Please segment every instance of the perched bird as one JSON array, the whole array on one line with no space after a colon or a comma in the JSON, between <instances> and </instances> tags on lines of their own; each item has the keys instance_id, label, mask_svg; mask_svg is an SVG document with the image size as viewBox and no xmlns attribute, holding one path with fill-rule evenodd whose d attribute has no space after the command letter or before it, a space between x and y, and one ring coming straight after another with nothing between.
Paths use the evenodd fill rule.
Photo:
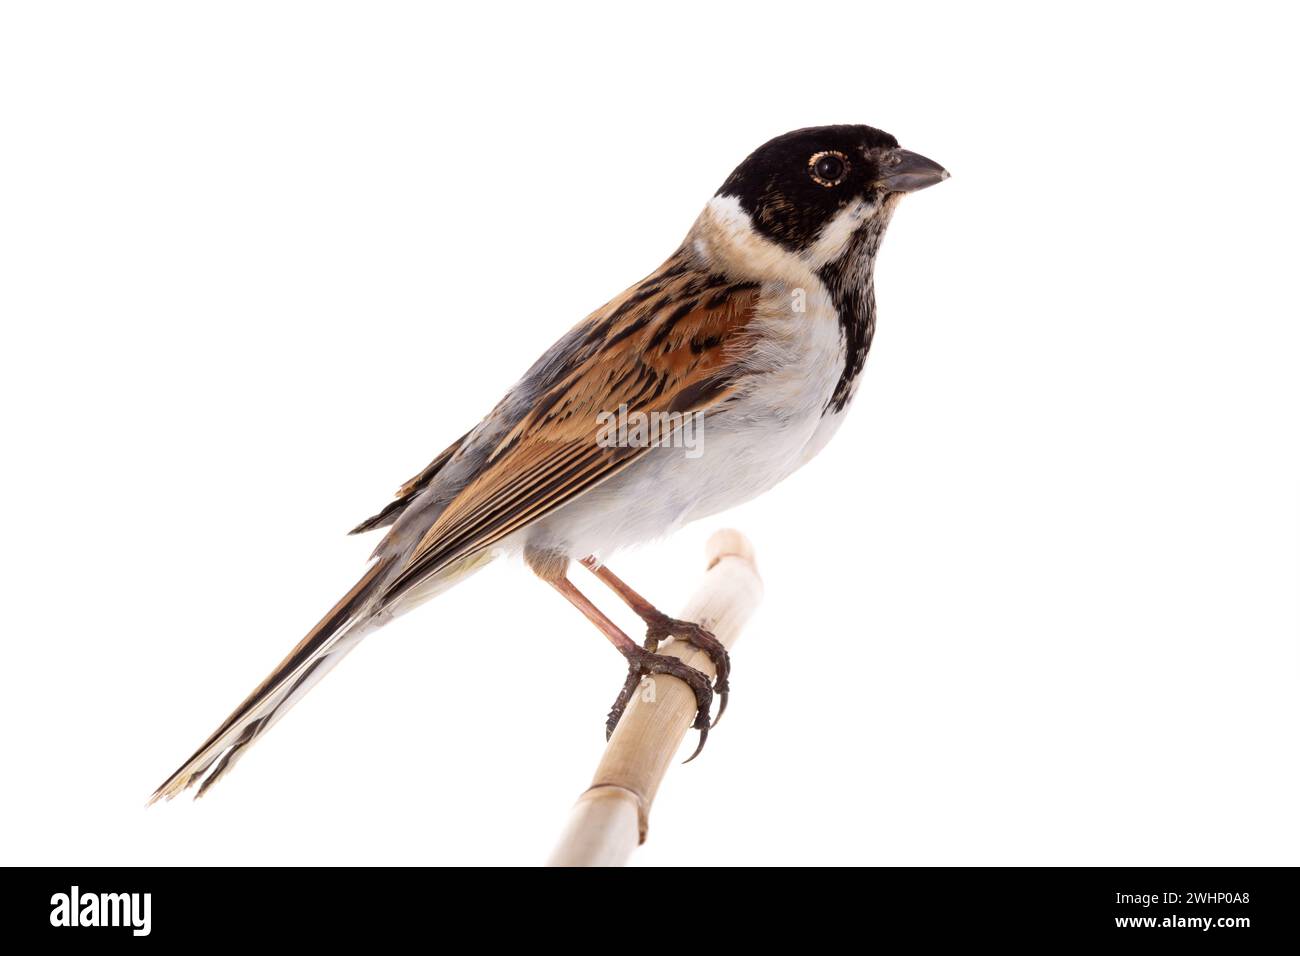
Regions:
<instances>
[{"instance_id":1,"label":"perched bird","mask_svg":"<svg viewBox=\"0 0 1300 956\"><path fill-rule=\"evenodd\" d=\"M730 667L725 649L704 628L663 614L604 566L610 553L746 501L769 489L811 459L836 432L853 398L874 333L873 261L899 198L949 177L939 164L899 147L895 137L866 125L838 125L797 130L771 140L743 160L708 203L681 244L662 266L570 329L533 365L490 413L399 489L394 500L352 533L388 527L365 574L152 798L172 797L199 780L199 796L365 635L504 554L521 553L530 568L591 620L628 661L629 674L606 724L610 733L643 675L668 674L687 682L696 696L700 751L708 732L713 695L725 709ZM571 559L591 570L647 623L643 645L617 627L568 579ZM676 658L656 653L660 641L670 635L706 650L715 664L715 682Z\"/></svg>"}]
</instances>

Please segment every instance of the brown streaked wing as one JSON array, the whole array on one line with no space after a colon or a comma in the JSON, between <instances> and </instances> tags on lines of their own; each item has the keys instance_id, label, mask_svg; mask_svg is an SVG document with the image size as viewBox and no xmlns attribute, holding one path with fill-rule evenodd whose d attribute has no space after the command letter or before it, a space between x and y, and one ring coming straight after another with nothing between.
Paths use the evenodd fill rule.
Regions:
<instances>
[{"instance_id":1,"label":"brown streaked wing","mask_svg":"<svg viewBox=\"0 0 1300 956\"><path fill-rule=\"evenodd\" d=\"M752 284L728 284L718 278L689 272L666 277L652 276L657 295L641 295L640 308L626 308L627 295L589 317L583 325L601 338L596 347L583 349L515 427L502 437L482 470L443 511L412 552L402 573L389 585L386 600L462 556L480 550L535 521L617 473L649 449L637 447L602 447L597 444L599 412L615 412L624 404L630 412L690 412L714 407L735 391L748 342L746 330L754 314L759 290Z\"/></svg>"}]
</instances>

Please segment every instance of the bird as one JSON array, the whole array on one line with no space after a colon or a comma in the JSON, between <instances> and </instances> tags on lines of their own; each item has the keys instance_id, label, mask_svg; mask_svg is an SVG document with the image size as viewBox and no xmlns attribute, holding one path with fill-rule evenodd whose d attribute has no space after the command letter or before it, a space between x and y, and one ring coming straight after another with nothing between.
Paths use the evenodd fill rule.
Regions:
<instances>
[{"instance_id":1,"label":"bird","mask_svg":"<svg viewBox=\"0 0 1300 956\"><path fill-rule=\"evenodd\" d=\"M201 797L276 721L367 635L504 556L513 555L582 613L626 659L629 673L605 722L610 735L640 681L658 674L680 679L695 693L698 755L730 692L730 663L725 649L706 628L665 615L607 567L611 555L763 494L817 455L840 427L858 389L876 324L874 262L883 236L901 197L950 178L940 164L899 146L896 137L870 126L845 124L798 129L773 138L746 157L709 200L683 240L661 266L573 326L533 364L490 412L399 488L390 504L352 529L353 535L386 528L359 580L149 799L172 798L197 782ZM585 568L644 621L647 635L639 643L613 622L572 580L577 567ZM714 663L714 678L657 649L668 636L700 647Z\"/></svg>"}]
</instances>

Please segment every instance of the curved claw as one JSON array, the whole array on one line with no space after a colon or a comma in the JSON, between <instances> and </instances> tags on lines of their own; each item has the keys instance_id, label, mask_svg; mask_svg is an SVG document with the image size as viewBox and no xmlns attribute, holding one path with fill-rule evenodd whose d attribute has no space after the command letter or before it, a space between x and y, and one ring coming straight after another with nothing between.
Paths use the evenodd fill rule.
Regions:
<instances>
[{"instance_id":1,"label":"curved claw","mask_svg":"<svg viewBox=\"0 0 1300 956\"><path fill-rule=\"evenodd\" d=\"M711 727L716 725L716 721L711 721L710 716L708 702L702 701L697 697L697 702L702 704L697 713L692 729L698 730L700 734L697 746L691 755L682 764L690 763L702 752Z\"/></svg>"},{"instance_id":2,"label":"curved claw","mask_svg":"<svg viewBox=\"0 0 1300 956\"><path fill-rule=\"evenodd\" d=\"M708 736L709 731L709 727L699 728L700 735L697 746L692 755L685 760L682 764L687 764L694 760L702 751Z\"/></svg>"},{"instance_id":3,"label":"curved claw","mask_svg":"<svg viewBox=\"0 0 1300 956\"><path fill-rule=\"evenodd\" d=\"M719 707L717 716L713 718L712 726L716 727L726 710L729 696L729 690L725 685L715 687L714 689L719 701Z\"/></svg>"}]
</instances>

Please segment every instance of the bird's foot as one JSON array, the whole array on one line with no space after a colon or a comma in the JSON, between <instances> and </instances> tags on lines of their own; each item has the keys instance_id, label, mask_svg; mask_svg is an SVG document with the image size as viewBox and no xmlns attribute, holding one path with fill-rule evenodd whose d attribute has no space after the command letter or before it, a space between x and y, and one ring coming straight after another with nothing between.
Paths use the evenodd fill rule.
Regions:
<instances>
[{"instance_id":1,"label":"bird's foot","mask_svg":"<svg viewBox=\"0 0 1300 956\"><path fill-rule=\"evenodd\" d=\"M700 732L699 742L693 754L684 762L690 762L702 751L711 725L710 718L713 691L706 675L673 656L657 654L650 650L638 649L635 653L628 655L629 669L628 677L609 714L606 727L608 737L612 735L634 693L644 678L660 674L676 677L685 683L695 694L697 710L692 728Z\"/></svg>"},{"instance_id":2,"label":"bird's foot","mask_svg":"<svg viewBox=\"0 0 1300 956\"><path fill-rule=\"evenodd\" d=\"M719 705L717 718L712 722L716 725L726 710L729 694L730 661L727 649L711 632L694 622L677 620L660 613L648 619L644 648L652 652L657 652L660 642L670 637L682 640L706 652L713 663L716 675L713 688L718 697Z\"/></svg>"}]
</instances>

